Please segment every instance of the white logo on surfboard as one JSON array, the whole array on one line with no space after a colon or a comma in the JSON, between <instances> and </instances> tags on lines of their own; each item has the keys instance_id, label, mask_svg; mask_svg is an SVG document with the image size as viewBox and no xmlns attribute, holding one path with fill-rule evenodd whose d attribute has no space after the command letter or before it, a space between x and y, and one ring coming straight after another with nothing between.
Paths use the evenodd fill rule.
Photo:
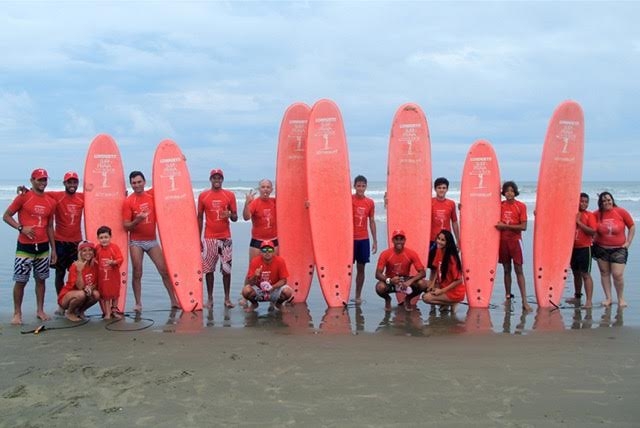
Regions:
<instances>
[{"instance_id":1,"label":"white logo on surfboard","mask_svg":"<svg viewBox=\"0 0 640 428\"><path fill-rule=\"evenodd\" d=\"M108 183L109 180L109 176L113 174L115 169L112 163L117 157L117 155L111 154L95 154L93 159L97 159L97 163L92 172L102 175L102 181L101 188L108 188L110 187Z\"/></svg>"},{"instance_id":2,"label":"white logo on surfboard","mask_svg":"<svg viewBox=\"0 0 640 428\"><path fill-rule=\"evenodd\" d=\"M557 123L559 123L560 127L559 135L556 135L556 139L562 144L562 148L560 152L561 155L554 158L554 160L564 162L575 162L575 156L571 157L562 155L570 155L571 143L575 141L575 133L574 131L576 126L579 126L580 122L576 121L565 120L561 120Z\"/></svg>"},{"instance_id":3,"label":"white logo on surfboard","mask_svg":"<svg viewBox=\"0 0 640 428\"><path fill-rule=\"evenodd\" d=\"M335 135L334 123L338 120L334 117L327 117L323 118L318 118L314 121L318 127L314 133L314 137L321 137L323 141L324 147L316 151L317 155L335 154L339 151L330 147L329 142L331 136Z\"/></svg>"}]
</instances>

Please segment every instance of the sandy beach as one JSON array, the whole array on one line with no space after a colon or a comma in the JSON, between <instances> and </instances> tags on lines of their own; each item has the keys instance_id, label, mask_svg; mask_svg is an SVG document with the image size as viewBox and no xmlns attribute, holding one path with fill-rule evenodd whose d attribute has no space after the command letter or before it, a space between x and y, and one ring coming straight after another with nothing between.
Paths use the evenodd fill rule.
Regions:
<instances>
[{"instance_id":1,"label":"sandy beach","mask_svg":"<svg viewBox=\"0 0 640 428\"><path fill-rule=\"evenodd\" d=\"M80 327L22 335L19 328L3 325L0 330L2 344L0 390L0 427L102 426L113 425L138 426L429 426L638 426L640 390L640 329L622 327L559 332L541 332L523 336L472 332L465 335L433 335L427 338L369 334L341 334L312 329L293 331L267 328L207 328L196 334L177 334L157 326L136 332L105 331L104 322L93 320ZM53 326L67 326L63 320Z\"/></svg>"}]
</instances>

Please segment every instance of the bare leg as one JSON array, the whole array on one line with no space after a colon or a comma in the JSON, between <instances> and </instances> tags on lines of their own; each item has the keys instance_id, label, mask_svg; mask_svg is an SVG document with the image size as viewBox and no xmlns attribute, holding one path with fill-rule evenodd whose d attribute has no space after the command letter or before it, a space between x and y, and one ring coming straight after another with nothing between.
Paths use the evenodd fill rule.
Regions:
<instances>
[{"instance_id":1,"label":"bare leg","mask_svg":"<svg viewBox=\"0 0 640 428\"><path fill-rule=\"evenodd\" d=\"M627 304L624 298L624 276L625 264L615 263L611 263L611 272L613 277L613 281L617 296L618 302L619 307L626 307Z\"/></svg>"},{"instance_id":2,"label":"bare leg","mask_svg":"<svg viewBox=\"0 0 640 428\"><path fill-rule=\"evenodd\" d=\"M507 262L509 263L502 263L503 267L504 275L504 280L505 290L506 300L510 299L511 295L512 283L511 273L512 269L511 262ZM509 301L506 303L510 303Z\"/></svg>"},{"instance_id":3,"label":"bare leg","mask_svg":"<svg viewBox=\"0 0 640 428\"><path fill-rule=\"evenodd\" d=\"M387 287L385 283L383 282L378 282L376 285L376 293L385 300L385 311L387 312L391 311L391 299L388 292L387 291Z\"/></svg>"},{"instance_id":4,"label":"bare leg","mask_svg":"<svg viewBox=\"0 0 640 428\"><path fill-rule=\"evenodd\" d=\"M207 305L208 309L213 307L213 298L214 280L214 276L213 272L209 272L205 274L205 279L207 290L207 297L208 295Z\"/></svg>"},{"instance_id":5,"label":"bare leg","mask_svg":"<svg viewBox=\"0 0 640 428\"><path fill-rule=\"evenodd\" d=\"M584 288L586 296L586 301L584 307L585 308L591 308L592 306L593 290L593 281L590 273L583 273L581 274L584 285Z\"/></svg>"},{"instance_id":6,"label":"bare leg","mask_svg":"<svg viewBox=\"0 0 640 428\"><path fill-rule=\"evenodd\" d=\"M583 276L584 274L576 270L572 270L573 275L574 289L574 297L566 299L566 302L572 304L579 304L581 299L582 293L582 289L584 280ZM586 289L586 284L585 287Z\"/></svg>"},{"instance_id":7,"label":"bare leg","mask_svg":"<svg viewBox=\"0 0 640 428\"><path fill-rule=\"evenodd\" d=\"M361 295L365 279L365 263L356 263L356 289L355 302L358 304L362 302Z\"/></svg>"},{"instance_id":8,"label":"bare leg","mask_svg":"<svg viewBox=\"0 0 640 428\"><path fill-rule=\"evenodd\" d=\"M20 282L15 282L13 291L14 309L14 313L11 324L16 325L22 325L22 316L21 307L23 300L26 283Z\"/></svg>"},{"instance_id":9,"label":"bare leg","mask_svg":"<svg viewBox=\"0 0 640 428\"><path fill-rule=\"evenodd\" d=\"M155 266L162 279L162 281L168 294L170 299L171 307L176 308L181 307L176 297L174 288L168 273L165 262L164 257L162 250L160 246L155 246L148 251L148 254Z\"/></svg>"},{"instance_id":10,"label":"bare leg","mask_svg":"<svg viewBox=\"0 0 640 428\"><path fill-rule=\"evenodd\" d=\"M522 300L522 309L528 312L533 311L527 301L526 286L525 277L523 271L522 265L514 263L514 268L518 285Z\"/></svg>"},{"instance_id":11,"label":"bare leg","mask_svg":"<svg viewBox=\"0 0 640 428\"><path fill-rule=\"evenodd\" d=\"M135 246L130 246L130 256L132 264L132 287L135 301L135 305L134 310L138 312L142 310L141 297L141 280L143 272L143 260L144 252L142 248Z\"/></svg>"},{"instance_id":12,"label":"bare leg","mask_svg":"<svg viewBox=\"0 0 640 428\"><path fill-rule=\"evenodd\" d=\"M37 309L36 315L40 320L45 321L50 319L49 315L45 313L44 309L45 289L45 279L35 279L35 289Z\"/></svg>"},{"instance_id":13,"label":"bare leg","mask_svg":"<svg viewBox=\"0 0 640 428\"><path fill-rule=\"evenodd\" d=\"M224 304L226 308L232 308L236 306L231 302L230 297L231 278L231 274L229 273L223 273L222 276L224 292L224 297L225 301Z\"/></svg>"},{"instance_id":14,"label":"bare leg","mask_svg":"<svg viewBox=\"0 0 640 428\"><path fill-rule=\"evenodd\" d=\"M602 285L605 296L605 300L602 302L603 306L610 306L612 302L611 291L612 284L611 283L611 264L608 262L597 258L598 267L600 271Z\"/></svg>"}]
</instances>

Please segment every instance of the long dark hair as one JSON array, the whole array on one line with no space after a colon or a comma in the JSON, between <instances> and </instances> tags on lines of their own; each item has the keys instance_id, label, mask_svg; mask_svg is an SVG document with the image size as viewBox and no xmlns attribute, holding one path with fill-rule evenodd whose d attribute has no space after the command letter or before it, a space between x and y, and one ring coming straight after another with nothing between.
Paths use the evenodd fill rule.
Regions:
<instances>
[{"instance_id":1,"label":"long dark hair","mask_svg":"<svg viewBox=\"0 0 640 428\"><path fill-rule=\"evenodd\" d=\"M459 272L462 270L461 262L453 235L450 231L443 229L436 236L443 234L445 238L446 242L443 252L444 252L440 272L442 278L445 278L448 272L449 262L453 256ZM433 269L433 261L435 257L437 245L429 252L428 263L428 267Z\"/></svg>"}]
</instances>

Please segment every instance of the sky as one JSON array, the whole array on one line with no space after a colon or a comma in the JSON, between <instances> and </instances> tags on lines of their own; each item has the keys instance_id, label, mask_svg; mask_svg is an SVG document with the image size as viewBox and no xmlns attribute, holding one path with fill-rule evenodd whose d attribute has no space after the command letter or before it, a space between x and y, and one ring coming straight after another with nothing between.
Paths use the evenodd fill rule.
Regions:
<instances>
[{"instance_id":1,"label":"sky","mask_svg":"<svg viewBox=\"0 0 640 428\"><path fill-rule=\"evenodd\" d=\"M88 145L97 134L109 133L120 146L126 172L137 168L150 175L155 146L166 137L178 142L186 156L193 180L207 180L211 168L224 168L226 181L274 177L278 135L283 113L289 105L300 100L310 105L322 97L334 100L341 109L346 131L352 175L364 174L371 180L385 180L389 134L395 110L407 101L419 104L427 115L431 138L433 175L459 181L466 152L476 139L488 139L496 150L503 179L536 181L547 124L556 106L570 98L580 103L585 113L585 181L637 181L640 156L640 2L501 2L307 1L285 2L45 1L0 2L0 179L27 179L32 168L47 167L52 181L61 182L65 170L82 171Z\"/></svg>"}]
</instances>

